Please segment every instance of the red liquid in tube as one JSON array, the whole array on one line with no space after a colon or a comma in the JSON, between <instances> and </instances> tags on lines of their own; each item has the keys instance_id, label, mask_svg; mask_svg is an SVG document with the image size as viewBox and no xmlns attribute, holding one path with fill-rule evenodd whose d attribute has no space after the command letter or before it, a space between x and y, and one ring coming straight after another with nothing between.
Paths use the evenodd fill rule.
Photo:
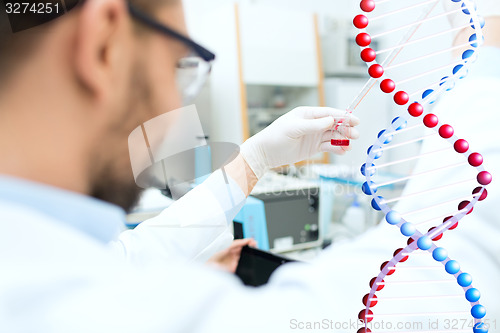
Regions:
<instances>
[{"instance_id":1,"label":"red liquid in tube","mask_svg":"<svg viewBox=\"0 0 500 333\"><path fill-rule=\"evenodd\" d=\"M350 140L346 139L331 139L331 145L334 146L340 146L345 147L350 145Z\"/></svg>"}]
</instances>

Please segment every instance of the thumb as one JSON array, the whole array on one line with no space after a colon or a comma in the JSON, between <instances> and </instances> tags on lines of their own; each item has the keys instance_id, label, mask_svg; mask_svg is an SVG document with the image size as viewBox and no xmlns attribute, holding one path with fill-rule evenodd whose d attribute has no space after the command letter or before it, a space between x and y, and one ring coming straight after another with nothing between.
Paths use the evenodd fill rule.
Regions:
<instances>
[{"instance_id":1,"label":"thumb","mask_svg":"<svg viewBox=\"0 0 500 333\"><path fill-rule=\"evenodd\" d=\"M306 119L301 121L302 126L301 127L302 132L305 134L312 134L316 133L323 132L333 127L335 121L334 117L328 116L330 117L326 117L317 119Z\"/></svg>"}]
</instances>

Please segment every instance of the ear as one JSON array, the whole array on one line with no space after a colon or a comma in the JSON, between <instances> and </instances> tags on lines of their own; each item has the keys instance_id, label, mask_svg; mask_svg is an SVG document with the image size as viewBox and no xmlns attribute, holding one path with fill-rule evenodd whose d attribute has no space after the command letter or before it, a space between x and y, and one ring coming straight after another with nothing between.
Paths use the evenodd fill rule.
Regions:
<instances>
[{"instance_id":1,"label":"ear","mask_svg":"<svg viewBox=\"0 0 500 333\"><path fill-rule=\"evenodd\" d=\"M98 99L102 98L113 86L126 69L127 63L127 58L130 58L130 20L127 7L124 0L87 0L83 5L78 19L74 55L74 65L75 73L80 82Z\"/></svg>"}]
</instances>

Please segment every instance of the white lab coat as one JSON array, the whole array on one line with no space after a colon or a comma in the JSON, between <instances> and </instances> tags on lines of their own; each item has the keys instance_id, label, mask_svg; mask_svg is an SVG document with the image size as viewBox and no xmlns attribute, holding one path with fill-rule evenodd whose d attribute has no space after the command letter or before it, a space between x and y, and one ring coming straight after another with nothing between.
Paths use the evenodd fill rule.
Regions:
<instances>
[{"instance_id":1,"label":"white lab coat","mask_svg":"<svg viewBox=\"0 0 500 333\"><path fill-rule=\"evenodd\" d=\"M0 202L0 332L16 333L139 332L143 333L162 332L311 332L316 331L355 332L357 328L355 320L361 307L361 297L369 291L368 280L378 274L380 263L390 258L394 249L401 247L404 240L395 228L384 223L352 242L336 245L324 251L318 259L309 264L290 264L278 269L267 286L258 289L246 288L233 276L198 264L230 242L231 237L226 225L232 214L225 214L226 207L212 195L225 186L213 177L212 182L200 186L158 217L142 225L134 231L127 231L111 244L105 245L47 216L23 206ZM446 236L446 247L474 277L475 285L483 292L482 302L487 308L489 318L500 319L500 305L497 299L500 294L500 241L500 229L495 207L499 196L492 186L488 200L478 206L468 223ZM441 107L467 114L479 101L486 114L495 117L500 100L497 90L500 81L499 77L470 79L441 102ZM489 121L486 117L462 117L457 114L453 119L462 121L463 129L486 157L489 171L500 176L500 156L497 143L492 139L497 137L496 121ZM311 321L323 323L323 329L306 328Z\"/></svg>"},{"instance_id":2,"label":"white lab coat","mask_svg":"<svg viewBox=\"0 0 500 333\"><path fill-rule=\"evenodd\" d=\"M296 318L300 320L322 317L334 313L338 298L329 287L337 274L337 270L326 263L311 266L304 264L292 264L266 288L252 289L244 287L236 277L198 264L196 259L205 258L218 250L230 240L226 220L230 216L208 197L219 188L225 188L221 174L216 174L205 184L200 186L157 218L147 222L135 231L127 231L115 242L105 245L71 227L27 207L4 202L0 202L2 232L0 240L0 332L253 332L258 331L281 332L289 331L290 321ZM204 222L215 227L200 226L200 219ZM198 209L192 208L194 202Z\"/></svg>"}]
</instances>

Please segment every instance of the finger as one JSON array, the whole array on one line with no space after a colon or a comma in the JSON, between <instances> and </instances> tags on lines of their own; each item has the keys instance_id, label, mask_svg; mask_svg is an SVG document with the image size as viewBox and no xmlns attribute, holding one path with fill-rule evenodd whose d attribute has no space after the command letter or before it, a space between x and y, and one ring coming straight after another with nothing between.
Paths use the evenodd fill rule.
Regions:
<instances>
[{"instance_id":1,"label":"finger","mask_svg":"<svg viewBox=\"0 0 500 333\"><path fill-rule=\"evenodd\" d=\"M354 115L350 112L334 108L326 107L300 107L296 109L301 116L305 119L317 119L326 117L330 116L335 118L337 122L338 121L347 118L349 126L356 126L360 124L360 120Z\"/></svg>"},{"instance_id":2,"label":"finger","mask_svg":"<svg viewBox=\"0 0 500 333\"><path fill-rule=\"evenodd\" d=\"M335 122L333 117L328 116L328 117L321 118L317 119L307 119L303 120L300 124L300 127L304 135L305 134L321 133L329 129L333 126Z\"/></svg>"},{"instance_id":3,"label":"finger","mask_svg":"<svg viewBox=\"0 0 500 333\"><path fill-rule=\"evenodd\" d=\"M243 239L235 240L233 243L234 246L237 247L252 246L253 243L255 243L255 240L251 238L246 238L248 239Z\"/></svg>"},{"instance_id":4,"label":"finger","mask_svg":"<svg viewBox=\"0 0 500 333\"><path fill-rule=\"evenodd\" d=\"M350 146L345 146L347 147L341 146L343 147L337 146L332 146L330 142L325 142L320 145L320 151L323 152L333 153L339 155L344 155L346 152L351 150L353 148Z\"/></svg>"},{"instance_id":5,"label":"finger","mask_svg":"<svg viewBox=\"0 0 500 333\"><path fill-rule=\"evenodd\" d=\"M358 126L360 123L360 119L351 113L348 117L349 117L349 125L353 127Z\"/></svg>"},{"instance_id":6,"label":"finger","mask_svg":"<svg viewBox=\"0 0 500 333\"><path fill-rule=\"evenodd\" d=\"M352 127L356 126L360 124L360 119L355 116L351 114L344 114L341 116L336 116L334 121L340 125L341 124L343 125L341 126Z\"/></svg>"},{"instance_id":7,"label":"finger","mask_svg":"<svg viewBox=\"0 0 500 333\"><path fill-rule=\"evenodd\" d=\"M332 138L332 131L330 130L328 130L323 133L321 138L321 142L330 142Z\"/></svg>"},{"instance_id":8,"label":"finger","mask_svg":"<svg viewBox=\"0 0 500 333\"><path fill-rule=\"evenodd\" d=\"M328 130L323 133L321 140L323 142L329 141L333 138L339 138L337 139L344 138L352 139L354 140L359 139L360 135L359 131L355 128L346 126L342 126L336 131Z\"/></svg>"},{"instance_id":9,"label":"finger","mask_svg":"<svg viewBox=\"0 0 500 333\"><path fill-rule=\"evenodd\" d=\"M305 119L317 119L327 117L332 117L337 118L342 117L346 115L346 111L334 108L326 107L300 107L296 109L300 115Z\"/></svg>"},{"instance_id":10,"label":"finger","mask_svg":"<svg viewBox=\"0 0 500 333\"><path fill-rule=\"evenodd\" d=\"M356 128L347 126L342 126L337 130L341 133L340 134L346 137L354 140L359 138L360 137L360 133L359 132Z\"/></svg>"}]
</instances>

